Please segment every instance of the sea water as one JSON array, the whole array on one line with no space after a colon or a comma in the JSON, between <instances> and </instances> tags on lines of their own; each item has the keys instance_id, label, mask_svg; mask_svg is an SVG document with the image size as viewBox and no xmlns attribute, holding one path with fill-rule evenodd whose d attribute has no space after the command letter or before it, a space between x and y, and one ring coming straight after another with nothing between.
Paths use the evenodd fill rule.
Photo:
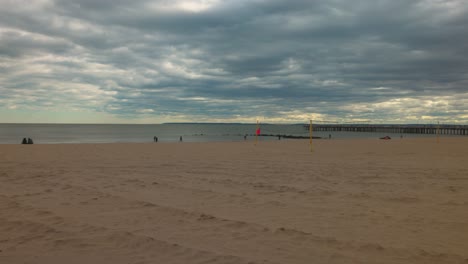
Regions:
<instances>
[{"instance_id":1,"label":"sea water","mask_svg":"<svg viewBox=\"0 0 468 264\"><path fill-rule=\"evenodd\" d=\"M257 124L196 124L148 124L144 125L136 124L22 124L0 124L0 144L20 144L23 138L31 138L37 144L72 143L129 143L133 142L137 143L152 142L154 137L158 137L158 142L177 142L182 137L183 142L237 141L243 141L246 134L248 140L255 140ZM261 134L274 135L286 135L304 137L309 137L309 130L302 124L260 124ZM399 138L400 134L385 133L349 132L341 132L313 131L313 136L317 137L337 139L350 138L376 138L388 135L394 138ZM260 136L257 140L279 140L274 136ZM426 135L405 134L404 137L409 137L432 136Z\"/></svg>"}]
</instances>

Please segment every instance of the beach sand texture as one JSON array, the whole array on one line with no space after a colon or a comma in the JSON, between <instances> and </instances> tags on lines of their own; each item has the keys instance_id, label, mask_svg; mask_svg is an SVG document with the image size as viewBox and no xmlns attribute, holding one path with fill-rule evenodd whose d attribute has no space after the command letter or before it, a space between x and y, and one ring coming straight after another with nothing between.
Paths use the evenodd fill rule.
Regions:
<instances>
[{"instance_id":1,"label":"beach sand texture","mask_svg":"<svg viewBox=\"0 0 468 264\"><path fill-rule=\"evenodd\" d=\"M0 263L162 263L166 264L215 263L275 263L279 264L364 263L422 263L426 264L468 263L468 138L441 138L439 145L435 138L376 140L314 140L314 153L309 150L308 140L288 140L253 143L253 141L241 142L121 144L0 145Z\"/></svg>"}]
</instances>

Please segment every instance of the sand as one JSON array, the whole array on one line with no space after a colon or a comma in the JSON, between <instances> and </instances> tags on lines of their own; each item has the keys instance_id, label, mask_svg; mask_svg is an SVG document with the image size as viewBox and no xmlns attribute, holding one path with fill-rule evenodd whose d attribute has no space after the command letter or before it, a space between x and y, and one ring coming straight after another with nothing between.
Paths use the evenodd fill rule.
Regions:
<instances>
[{"instance_id":1,"label":"sand","mask_svg":"<svg viewBox=\"0 0 468 264\"><path fill-rule=\"evenodd\" d=\"M173 263L177 264L204 263L318 263L438 263L468 263L468 137L441 138L439 145L434 138L379 140L314 140L314 153L309 152L308 140L287 140L264 142L254 145L252 141L240 142L120 144L0 145L0 263Z\"/></svg>"}]
</instances>

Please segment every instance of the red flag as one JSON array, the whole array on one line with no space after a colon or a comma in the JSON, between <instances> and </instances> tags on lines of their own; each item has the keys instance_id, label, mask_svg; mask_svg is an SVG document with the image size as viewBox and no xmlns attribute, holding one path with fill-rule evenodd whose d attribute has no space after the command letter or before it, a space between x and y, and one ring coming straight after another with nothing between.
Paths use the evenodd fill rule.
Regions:
<instances>
[{"instance_id":1,"label":"red flag","mask_svg":"<svg viewBox=\"0 0 468 264\"><path fill-rule=\"evenodd\" d=\"M256 135L260 135L260 129L259 127L256 131Z\"/></svg>"}]
</instances>

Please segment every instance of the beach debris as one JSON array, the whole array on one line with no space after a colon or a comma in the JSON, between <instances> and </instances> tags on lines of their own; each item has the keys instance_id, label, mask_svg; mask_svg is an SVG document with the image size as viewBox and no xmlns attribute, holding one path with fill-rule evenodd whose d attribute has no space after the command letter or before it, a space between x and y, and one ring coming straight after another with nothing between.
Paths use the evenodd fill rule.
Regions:
<instances>
[{"instance_id":1,"label":"beach debris","mask_svg":"<svg viewBox=\"0 0 468 264\"><path fill-rule=\"evenodd\" d=\"M386 136L384 137L379 138L385 140L389 140L392 138L390 136Z\"/></svg>"},{"instance_id":2,"label":"beach debris","mask_svg":"<svg viewBox=\"0 0 468 264\"><path fill-rule=\"evenodd\" d=\"M198 219L199 220L210 220L215 219L215 217L211 215L204 214L202 213Z\"/></svg>"}]
</instances>

